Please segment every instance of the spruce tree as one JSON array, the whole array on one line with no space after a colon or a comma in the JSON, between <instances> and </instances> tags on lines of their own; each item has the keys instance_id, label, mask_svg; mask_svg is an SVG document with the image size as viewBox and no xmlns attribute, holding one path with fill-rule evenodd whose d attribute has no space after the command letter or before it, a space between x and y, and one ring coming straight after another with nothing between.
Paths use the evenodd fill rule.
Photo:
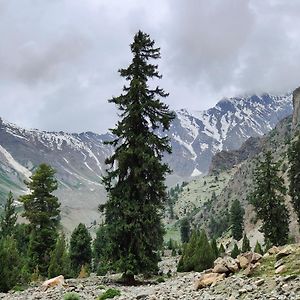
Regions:
<instances>
[{"instance_id":1,"label":"spruce tree","mask_svg":"<svg viewBox=\"0 0 300 300\"><path fill-rule=\"evenodd\" d=\"M234 247L231 252L231 257L233 258L237 258L237 257L240 253L240 251L236 243L235 242Z\"/></svg>"},{"instance_id":2,"label":"spruce tree","mask_svg":"<svg viewBox=\"0 0 300 300\"><path fill-rule=\"evenodd\" d=\"M264 154L264 160L259 160L254 171L254 178L253 191L249 196L249 201L254 205L258 218L262 220L262 227L261 229L264 234L265 239L269 239L273 245L282 245L287 243L289 231L289 214L284 202L286 191L283 178L279 176L279 170L280 162L274 162L271 152L269 151Z\"/></svg>"},{"instance_id":3,"label":"spruce tree","mask_svg":"<svg viewBox=\"0 0 300 300\"><path fill-rule=\"evenodd\" d=\"M213 251L215 258L219 257L219 250L217 246L217 243L215 238L213 238L211 242L211 247Z\"/></svg>"},{"instance_id":4,"label":"spruce tree","mask_svg":"<svg viewBox=\"0 0 300 300\"><path fill-rule=\"evenodd\" d=\"M261 246L259 242L257 240L254 250L254 252L262 255L264 254Z\"/></svg>"},{"instance_id":5,"label":"spruce tree","mask_svg":"<svg viewBox=\"0 0 300 300\"><path fill-rule=\"evenodd\" d=\"M85 267L89 268L91 264L92 256L91 241L91 237L85 225L81 223L73 230L70 241L70 249L69 254L70 252L71 267L72 271L75 276L79 274L81 267Z\"/></svg>"},{"instance_id":6,"label":"spruce tree","mask_svg":"<svg viewBox=\"0 0 300 300\"><path fill-rule=\"evenodd\" d=\"M50 261L50 255L55 246L57 237L57 227L59 223L60 214L58 198L51 194L57 189L57 182L54 176L55 172L53 168L46 164L41 164L31 177L31 181L25 182L31 193L20 197L20 199L23 203L24 207L24 211L23 216L29 220L31 232L28 249L29 263L29 267L31 271L37 268L42 275L47 275Z\"/></svg>"},{"instance_id":7,"label":"spruce tree","mask_svg":"<svg viewBox=\"0 0 300 300\"><path fill-rule=\"evenodd\" d=\"M222 242L219 248L219 252L218 250L220 256L223 256L226 252L224 245L223 246Z\"/></svg>"},{"instance_id":8,"label":"spruce tree","mask_svg":"<svg viewBox=\"0 0 300 300\"><path fill-rule=\"evenodd\" d=\"M120 75L129 82L128 86L124 86L123 92L120 96L112 98L109 102L114 103L121 112L121 119L111 131L116 138L108 143L115 147L115 153L105 161L109 166L107 175L102 179L108 193L108 200L105 205L100 206L100 210L105 212L106 224L110 242L110 259L112 267L123 273L123 278L128 281L134 280L134 274L157 271L158 256L157 251L162 247L164 230L161 221L161 214L167 199L166 188L164 183L166 174L170 172L169 167L162 162L164 152L171 152L168 138L164 135L157 134L158 129L163 131L168 130L174 115L168 110L168 106L162 103L160 99L169 96L160 87L151 88L148 83L149 79L160 79L157 66L149 62L160 58L160 49L154 47L154 43L147 34L140 31L135 35L131 48L133 59L128 68L119 70Z\"/></svg>"},{"instance_id":9,"label":"spruce tree","mask_svg":"<svg viewBox=\"0 0 300 300\"><path fill-rule=\"evenodd\" d=\"M54 249L51 253L50 260L50 264L48 270L48 277L55 277L59 275L63 275L65 278L70 277L70 258L67 249L64 235L62 234L57 240L56 245Z\"/></svg>"},{"instance_id":10,"label":"spruce tree","mask_svg":"<svg viewBox=\"0 0 300 300\"><path fill-rule=\"evenodd\" d=\"M0 239L0 292L7 292L12 288L19 282L20 278L20 273L21 265L20 254L17 249L16 241L11 236L7 236Z\"/></svg>"},{"instance_id":11,"label":"spruce tree","mask_svg":"<svg viewBox=\"0 0 300 300\"><path fill-rule=\"evenodd\" d=\"M289 148L288 154L289 162L290 166L288 174L290 183L289 186L289 195L291 196L291 200L298 219L298 223L300 224L300 132L298 132L295 139L291 144Z\"/></svg>"},{"instance_id":12,"label":"spruce tree","mask_svg":"<svg viewBox=\"0 0 300 300\"><path fill-rule=\"evenodd\" d=\"M242 250L241 248L242 253L244 253L250 251L251 251L250 241L249 240L246 235L247 234L244 234L242 242Z\"/></svg>"},{"instance_id":13,"label":"spruce tree","mask_svg":"<svg viewBox=\"0 0 300 300\"><path fill-rule=\"evenodd\" d=\"M235 199L232 204L231 206L230 213L230 218L232 234L233 238L237 240L237 241L241 239L243 235L244 224L244 209L242 208L239 200Z\"/></svg>"},{"instance_id":14,"label":"spruce tree","mask_svg":"<svg viewBox=\"0 0 300 300\"><path fill-rule=\"evenodd\" d=\"M13 195L12 192L9 192L6 204L5 205L3 214L0 218L0 237L5 237L14 233L14 230L17 219L17 214L15 210L14 201Z\"/></svg>"},{"instance_id":15,"label":"spruce tree","mask_svg":"<svg viewBox=\"0 0 300 300\"><path fill-rule=\"evenodd\" d=\"M180 225L181 241L183 243L187 243L189 241L190 233L190 223L188 219L187 218L183 218L181 221Z\"/></svg>"}]
</instances>

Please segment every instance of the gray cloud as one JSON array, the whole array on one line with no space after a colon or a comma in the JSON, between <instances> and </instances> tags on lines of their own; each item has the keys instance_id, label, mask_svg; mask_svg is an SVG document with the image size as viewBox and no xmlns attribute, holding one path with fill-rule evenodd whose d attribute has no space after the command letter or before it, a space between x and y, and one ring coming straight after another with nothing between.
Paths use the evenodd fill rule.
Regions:
<instances>
[{"instance_id":1,"label":"gray cloud","mask_svg":"<svg viewBox=\"0 0 300 300\"><path fill-rule=\"evenodd\" d=\"M124 83L117 73L118 68L128 65L130 58L129 45L135 32L140 29L148 32L158 45L162 47L162 59L159 63L163 78L160 85L170 92L168 102L172 108L204 109L214 105L219 98L239 94L262 92L283 93L299 85L300 71L299 65L300 57L300 3L296 0L242 0L215 0L211 1L197 0L168 0L164 1L128 0L121 1L81 0L59 0L47 1L25 0L0 0L0 35L2 39L0 46L0 116L24 126L52 130L85 131L89 130L103 132L113 125L116 119L116 109L106 101L113 95L118 95Z\"/></svg>"}]
</instances>

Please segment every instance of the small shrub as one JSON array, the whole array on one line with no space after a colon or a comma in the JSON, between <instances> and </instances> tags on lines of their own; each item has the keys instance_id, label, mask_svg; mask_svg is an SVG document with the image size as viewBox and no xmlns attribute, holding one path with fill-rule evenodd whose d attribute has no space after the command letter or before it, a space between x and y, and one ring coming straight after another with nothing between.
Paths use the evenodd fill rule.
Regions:
<instances>
[{"instance_id":1,"label":"small shrub","mask_svg":"<svg viewBox=\"0 0 300 300\"><path fill-rule=\"evenodd\" d=\"M159 283L161 283L165 282L165 279L163 277L159 277L155 280Z\"/></svg>"},{"instance_id":2,"label":"small shrub","mask_svg":"<svg viewBox=\"0 0 300 300\"><path fill-rule=\"evenodd\" d=\"M80 297L78 293L74 292L69 292L65 294L63 299L66 300L80 300Z\"/></svg>"},{"instance_id":3,"label":"small shrub","mask_svg":"<svg viewBox=\"0 0 300 300\"><path fill-rule=\"evenodd\" d=\"M108 290L103 293L103 294L99 296L97 300L102 300L114 298L116 296L120 296L121 294L121 293L118 289L110 288Z\"/></svg>"}]
</instances>

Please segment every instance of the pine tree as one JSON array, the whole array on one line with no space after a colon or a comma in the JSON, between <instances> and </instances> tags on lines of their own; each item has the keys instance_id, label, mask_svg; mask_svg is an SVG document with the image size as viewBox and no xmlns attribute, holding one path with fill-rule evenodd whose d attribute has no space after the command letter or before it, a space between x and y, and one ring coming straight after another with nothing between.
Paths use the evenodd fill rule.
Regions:
<instances>
[{"instance_id":1,"label":"pine tree","mask_svg":"<svg viewBox=\"0 0 300 300\"><path fill-rule=\"evenodd\" d=\"M269 239L273 245L282 245L287 243L289 231L289 214L284 202L284 198L286 191L283 178L278 175L280 163L273 162L271 151L264 153L264 159L258 162L254 172L254 181L253 192L248 196L250 201L255 207L258 218L261 219L263 224L261 229L264 234L265 239Z\"/></svg>"},{"instance_id":2,"label":"pine tree","mask_svg":"<svg viewBox=\"0 0 300 300\"><path fill-rule=\"evenodd\" d=\"M289 195L291 196L291 200L296 213L298 218L298 222L300 225L300 132L298 132L295 139L291 144L289 148L288 154L290 167L289 170L288 174L290 183L289 186Z\"/></svg>"},{"instance_id":3,"label":"pine tree","mask_svg":"<svg viewBox=\"0 0 300 300\"><path fill-rule=\"evenodd\" d=\"M263 251L261 246L259 242L257 240L254 250L254 252L259 254L263 255Z\"/></svg>"},{"instance_id":4,"label":"pine tree","mask_svg":"<svg viewBox=\"0 0 300 300\"><path fill-rule=\"evenodd\" d=\"M74 274L74 275L78 275L80 271L82 266L89 267L90 267L91 263L92 256L91 241L91 237L85 225L81 223L73 230L70 241L70 253L71 267Z\"/></svg>"},{"instance_id":5,"label":"pine tree","mask_svg":"<svg viewBox=\"0 0 300 300\"><path fill-rule=\"evenodd\" d=\"M233 258L237 258L237 257L240 253L240 251L236 243L235 242L233 250L231 252L231 257Z\"/></svg>"},{"instance_id":6,"label":"pine tree","mask_svg":"<svg viewBox=\"0 0 300 300\"><path fill-rule=\"evenodd\" d=\"M0 239L0 292L7 292L17 284L20 279L20 270L21 266L20 255L17 249L16 241L11 236L7 236Z\"/></svg>"},{"instance_id":7,"label":"pine tree","mask_svg":"<svg viewBox=\"0 0 300 300\"><path fill-rule=\"evenodd\" d=\"M250 251L251 251L250 241L249 240L246 235L247 234L244 234L242 242L242 250L241 248L242 253L244 253Z\"/></svg>"},{"instance_id":8,"label":"pine tree","mask_svg":"<svg viewBox=\"0 0 300 300\"><path fill-rule=\"evenodd\" d=\"M219 257L219 250L217 246L217 243L215 238L213 238L211 242L211 247L213 251L214 255L215 258Z\"/></svg>"},{"instance_id":9,"label":"pine tree","mask_svg":"<svg viewBox=\"0 0 300 300\"><path fill-rule=\"evenodd\" d=\"M207 236L204 230L202 230L200 234L199 240L198 243L194 256L193 260L195 265L194 267L194 271L199 272L200 272L207 269L212 267L215 259L215 256L212 249L207 237Z\"/></svg>"},{"instance_id":10,"label":"pine tree","mask_svg":"<svg viewBox=\"0 0 300 300\"><path fill-rule=\"evenodd\" d=\"M244 219L244 209L242 208L239 200L235 199L232 204L230 211L230 218L232 231L232 235L234 239L239 240L242 238L243 234L244 224L243 225Z\"/></svg>"},{"instance_id":11,"label":"pine tree","mask_svg":"<svg viewBox=\"0 0 300 300\"><path fill-rule=\"evenodd\" d=\"M222 242L219 248L219 252L218 250L220 256L223 256L226 252L224 245L223 246Z\"/></svg>"},{"instance_id":12,"label":"pine tree","mask_svg":"<svg viewBox=\"0 0 300 300\"><path fill-rule=\"evenodd\" d=\"M53 278L51 277L55 277L59 275L63 275L66 278L71 276L70 271L71 273L70 266L70 258L67 249L64 235L62 234L57 240L56 245L54 249L51 253L50 260L50 264L48 270L48 277Z\"/></svg>"},{"instance_id":13,"label":"pine tree","mask_svg":"<svg viewBox=\"0 0 300 300\"><path fill-rule=\"evenodd\" d=\"M188 219L187 218L183 218L181 221L180 225L181 241L183 243L187 243L189 241L190 233L190 224Z\"/></svg>"},{"instance_id":14,"label":"pine tree","mask_svg":"<svg viewBox=\"0 0 300 300\"><path fill-rule=\"evenodd\" d=\"M123 278L128 281L134 280L134 274L148 272L157 271L158 257L155 253L162 247L164 230L161 221L161 214L167 199L166 188L164 183L166 174L170 172L169 167L161 162L164 152L171 152L168 137L156 134L159 128L163 131L168 130L174 115L168 110L168 106L162 103L159 98L164 98L168 96L160 87L149 88L148 80L161 78L157 70L157 65L152 64L148 61L160 58L160 48L154 48L154 43L147 34L140 31L134 37L134 42L130 45L133 56L132 62L127 69L120 69L120 75L129 81L129 85L123 88L124 93L117 97L113 97L109 102L115 103L117 107L121 112L121 120L117 123L116 128L111 130L116 139L107 143L115 146L115 153L105 161L110 167L107 171L107 175L102 179L108 193L108 200L105 205L100 206L100 210L105 212L106 224L110 242L110 257L112 266L123 273Z\"/></svg>"},{"instance_id":15,"label":"pine tree","mask_svg":"<svg viewBox=\"0 0 300 300\"><path fill-rule=\"evenodd\" d=\"M42 275L47 275L50 259L50 253L55 247L57 236L57 227L59 223L60 214L58 198L51 194L57 189L57 182L54 177L55 171L49 166L45 164L41 164L36 171L31 177L31 182L25 182L31 193L28 195L21 196L20 199L24 205L24 211L23 216L29 220L31 232L28 249L29 263L29 267L32 272L36 268L38 268Z\"/></svg>"},{"instance_id":16,"label":"pine tree","mask_svg":"<svg viewBox=\"0 0 300 300\"><path fill-rule=\"evenodd\" d=\"M0 218L0 237L5 237L13 234L15 226L17 219L17 214L15 210L14 201L13 195L12 192L9 192L6 204L5 205L3 214Z\"/></svg>"}]
</instances>

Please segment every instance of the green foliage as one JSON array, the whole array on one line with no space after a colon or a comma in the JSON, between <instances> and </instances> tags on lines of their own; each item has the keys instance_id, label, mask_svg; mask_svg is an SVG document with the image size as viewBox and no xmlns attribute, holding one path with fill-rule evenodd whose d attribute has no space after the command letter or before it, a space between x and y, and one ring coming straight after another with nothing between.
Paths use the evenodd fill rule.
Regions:
<instances>
[{"instance_id":1,"label":"green foliage","mask_svg":"<svg viewBox=\"0 0 300 300\"><path fill-rule=\"evenodd\" d=\"M73 230L70 241L70 252L71 268L74 275L78 275L80 271L82 266L90 266L92 257L91 242L91 237L85 225L81 223Z\"/></svg>"},{"instance_id":2,"label":"green foliage","mask_svg":"<svg viewBox=\"0 0 300 300\"><path fill-rule=\"evenodd\" d=\"M12 192L9 192L7 200L7 202L5 203L3 215L0 218L0 237L5 237L14 233L14 230L17 219L17 214L15 210L14 201L14 200Z\"/></svg>"},{"instance_id":3,"label":"green foliage","mask_svg":"<svg viewBox=\"0 0 300 300\"><path fill-rule=\"evenodd\" d=\"M236 243L235 242L233 250L231 252L231 257L233 258L237 258L237 257L240 253L240 251Z\"/></svg>"},{"instance_id":4,"label":"green foliage","mask_svg":"<svg viewBox=\"0 0 300 300\"><path fill-rule=\"evenodd\" d=\"M98 275L101 276L106 274L107 270L107 265L103 267L103 262L105 262L109 260L108 252L109 244L109 240L107 230L107 226L103 225L100 225L96 233L96 237L93 242L93 251L94 265Z\"/></svg>"},{"instance_id":5,"label":"green foliage","mask_svg":"<svg viewBox=\"0 0 300 300\"><path fill-rule=\"evenodd\" d=\"M31 192L30 194L22 196L20 198L24 205L24 211L23 216L29 220L31 232L28 249L29 266L32 271L37 265L42 275L47 275L50 259L50 254L55 246L57 235L57 227L59 223L60 214L58 198L50 194L57 189L57 182L54 177L55 171L49 166L45 164L41 164L36 171L31 177L31 182L25 182L28 188Z\"/></svg>"},{"instance_id":6,"label":"green foliage","mask_svg":"<svg viewBox=\"0 0 300 300\"><path fill-rule=\"evenodd\" d=\"M242 253L244 253L250 251L251 251L250 241L249 240L246 235L247 234L244 234L242 242L242 250L241 248Z\"/></svg>"},{"instance_id":7,"label":"green foliage","mask_svg":"<svg viewBox=\"0 0 300 300\"><path fill-rule=\"evenodd\" d=\"M13 288L20 280L20 272L21 264L20 255L17 249L16 241L10 236L8 236L0 239L0 292L6 292Z\"/></svg>"},{"instance_id":8,"label":"green foliage","mask_svg":"<svg viewBox=\"0 0 300 300\"><path fill-rule=\"evenodd\" d=\"M188 219L187 218L183 218L181 221L180 225L181 241L183 243L187 243L189 240L191 227L190 229L190 223Z\"/></svg>"},{"instance_id":9,"label":"green foliage","mask_svg":"<svg viewBox=\"0 0 300 300\"><path fill-rule=\"evenodd\" d=\"M17 247L19 252L22 253L27 253L29 243L30 235L30 225L22 223L23 224L16 224L14 230L14 237L17 243Z\"/></svg>"},{"instance_id":10,"label":"green foliage","mask_svg":"<svg viewBox=\"0 0 300 300\"><path fill-rule=\"evenodd\" d=\"M271 241L267 239L266 241L265 239L264 249L264 253L265 253L273 246L271 242L269 242Z\"/></svg>"},{"instance_id":11,"label":"green foliage","mask_svg":"<svg viewBox=\"0 0 300 300\"><path fill-rule=\"evenodd\" d=\"M219 250L217 246L217 243L215 238L213 238L211 242L211 247L213 251L214 255L215 258L219 257Z\"/></svg>"},{"instance_id":12,"label":"green foliage","mask_svg":"<svg viewBox=\"0 0 300 300\"><path fill-rule=\"evenodd\" d=\"M300 133L298 130L298 132L295 139L291 144L289 148L288 153L289 162L290 166L288 174L290 184L289 185L289 194L291 197L291 201L298 218L298 223L300 223Z\"/></svg>"},{"instance_id":13,"label":"green foliage","mask_svg":"<svg viewBox=\"0 0 300 300\"><path fill-rule=\"evenodd\" d=\"M244 224L244 209L242 208L239 200L235 199L232 204L231 206L230 213L230 221L231 225L232 235L234 239L239 240L241 239L243 235Z\"/></svg>"},{"instance_id":14,"label":"green foliage","mask_svg":"<svg viewBox=\"0 0 300 300\"><path fill-rule=\"evenodd\" d=\"M131 278L138 273L157 271L158 257L155 253L162 247L164 230L161 221L161 213L167 201L166 187L164 183L166 174L170 172L169 167L161 161L165 152L171 152L168 138L158 136L156 130L159 128L164 131L169 129L174 114L168 110L168 106L162 103L159 99L169 96L161 88L157 87L153 89L148 86L148 79L160 79L156 66L149 61L160 58L160 48L154 48L154 43L147 34L140 31L134 37L134 42L130 45L133 56L132 62L127 69L120 69L120 75L129 81L129 85L123 88L123 92L120 96L112 98L109 102L114 103L121 112L121 119L111 131L116 138L106 143L115 147L115 153L110 157L106 159L106 163L109 167L107 175L102 179L108 193L108 200L105 205L100 206L100 210L105 212L105 217L109 242L109 258L113 269L129 274Z\"/></svg>"},{"instance_id":15,"label":"green foliage","mask_svg":"<svg viewBox=\"0 0 300 300\"><path fill-rule=\"evenodd\" d=\"M253 176L254 176L253 191L248 197L250 202L254 205L258 218L261 219L263 224L261 229L264 234L265 239L269 239L274 245L285 245L288 239L289 229L289 214L284 202L284 198L286 191L283 178L279 176L279 170L280 162L274 162L271 151L264 153L264 158L262 161L258 160Z\"/></svg>"},{"instance_id":16,"label":"green foliage","mask_svg":"<svg viewBox=\"0 0 300 300\"><path fill-rule=\"evenodd\" d=\"M226 210L222 216L219 216L219 218L217 220L212 216L209 223L209 230L211 234L212 237L217 238L221 236L227 230L230 225L230 216L227 210Z\"/></svg>"},{"instance_id":17,"label":"green foliage","mask_svg":"<svg viewBox=\"0 0 300 300\"><path fill-rule=\"evenodd\" d=\"M165 282L165 281L164 277L159 277L156 279L157 283L161 283Z\"/></svg>"},{"instance_id":18,"label":"green foliage","mask_svg":"<svg viewBox=\"0 0 300 300\"><path fill-rule=\"evenodd\" d=\"M67 251L65 239L64 235L61 235L57 240L55 248L51 253L50 259L50 263L48 271L48 277L52 278L58 276L58 275L62 275L66 278L70 277L71 268L70 263L70 258Z\"/></svg>"},{"instance_id":19,"label":"green foliage","mask_svg":"<svg viewBox=\"0 0 300 300\"><path fill-rule=\"evenodd\" d=\"M103 300L113 298L117 296L120 296L121 294L121 293L118 289L110 288L103 293L103 294L98 297L98 300Z\"/></svg>"},{"instance_id":20,"label":"green foliage","mask_svg":"<svg viewBox=\"0 0 300 300\"><path fill-rule=\"evenodd\" d=\"M183 272L194 271L200 272L211 267L215 258L215 255L207 238L206 234L203 229L200 233L196 231L193 232L190 240L184 249L184 251L177 268L179 272Z\"/></svg>"},{"instance_id":21,"label":"green foliage","mask_svg":"<svg viewBox=\"0 0 300 300\"><path fill-rule=\"evenodd\" d=\"M258 253L262 255L264 254L261 246L259 242L257 240L254 250L255 253Z\"/></svg>"},{"instance_id":22,"label":"green foliage","mask_svg":"<svg viewBox=\"0 0 300 300\"><path fill-rule=\"evenodd\" d=\"M78 293L74 292L69 292L65 294L63 300L80 300L80 297Z\"/></svg>"},{"instance_id":23,"label":"green foliage","mask_svg":"<svg viewBox=\"0 0 300 300\"><path fill-rule=\"evenodd\" d=\"M222 255L226 253L224 252L226 252L223 244L221 242L220 248L219 246L219 250L218 253L219 251L219 256L223 256Z\"/></svg>"}]
</instances>

